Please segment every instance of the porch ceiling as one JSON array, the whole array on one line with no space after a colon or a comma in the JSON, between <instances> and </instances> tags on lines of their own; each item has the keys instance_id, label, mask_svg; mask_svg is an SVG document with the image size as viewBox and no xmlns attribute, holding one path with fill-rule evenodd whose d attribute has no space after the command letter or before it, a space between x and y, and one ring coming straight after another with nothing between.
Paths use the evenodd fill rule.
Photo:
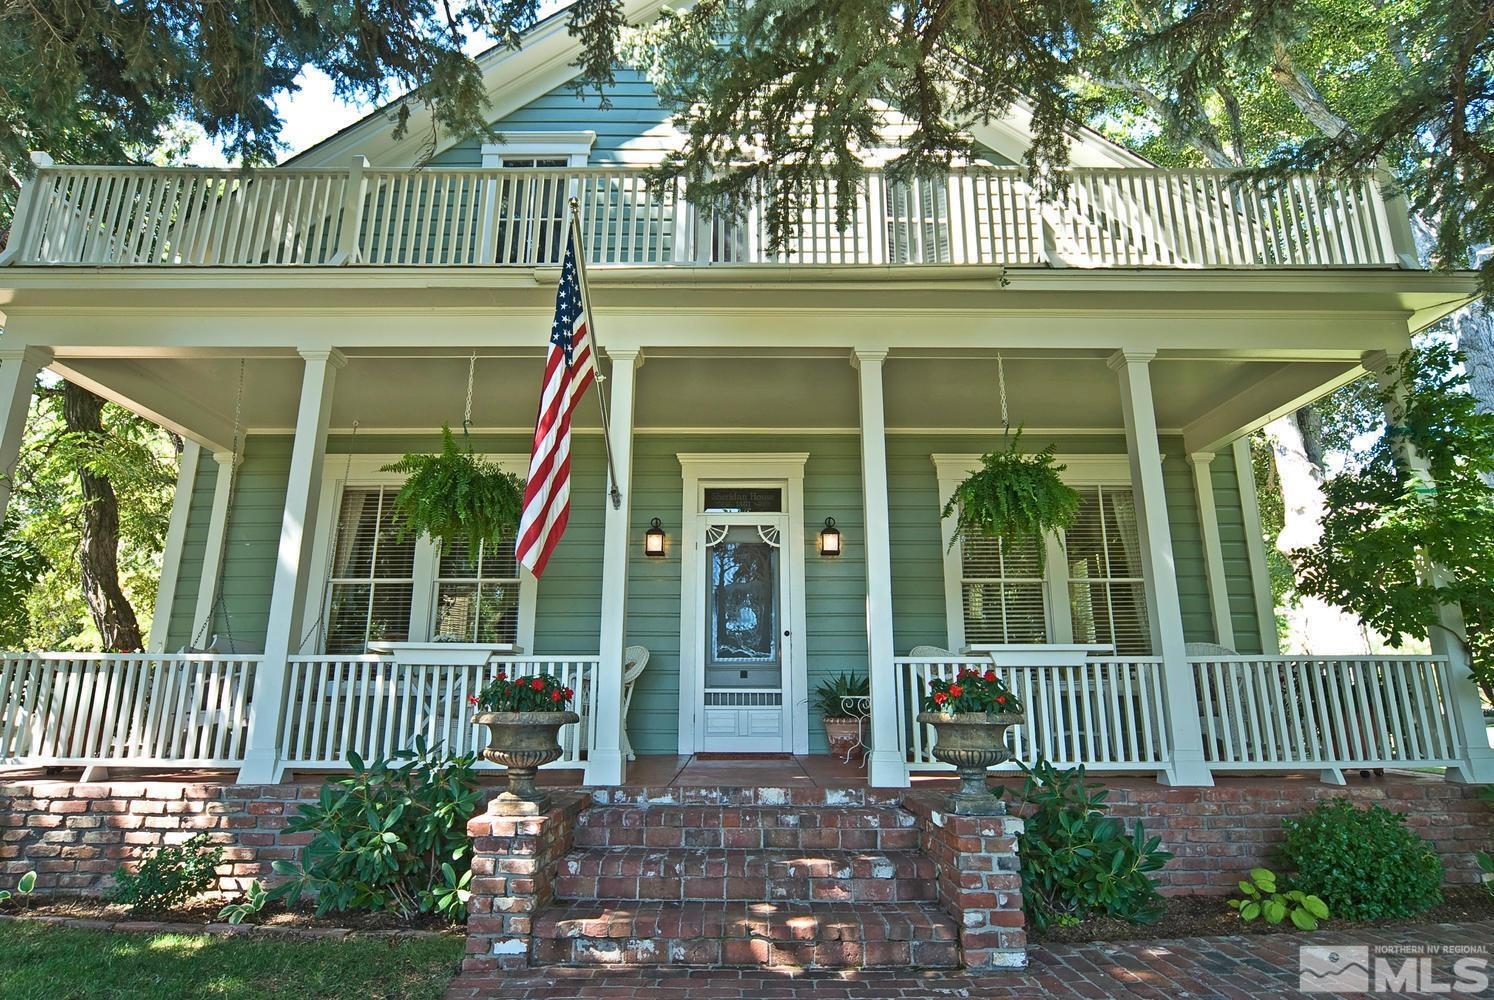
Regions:
<instances>
[{"instance_id":1,"label":"porch ceiling","mask_svg":"<svg viewBox=\"0 0 1494 1000\"><path fill-rule=\"evenodd\" d=\"M859 423L855 374L843 352L681 351L647 351L638 376L636 414L639 431L824 429L854 431ZM1352 361L1288 361L1163 354L1151 365L1158 423L1165 433L1185 433L1189 449L1206 448L1339 384L1359 370ZM229 444L241 362L231 357L63 358L54 366L63 374L213 448ZM436 352L397 351L353 353L337 380L332 426L346 430L356 421L363 431L425 431L462 421L468 357L449 349ZM934 351L893 353L886 365L886 406L889 431L924 431L999 427L996 351ZM1118 432L1122 425L1117 379L1100 351L1004 351L1011 419L1033 430ZM522 431L533 425L542 353L501 349L479 352L473 418L476 428ZM290 431L294 423L302 366L295 355L264 354L244 360L243 427L260 432ZM577 414L581 428L597 427L596 408L587 404Z\"/></svg>"}]
</instances>

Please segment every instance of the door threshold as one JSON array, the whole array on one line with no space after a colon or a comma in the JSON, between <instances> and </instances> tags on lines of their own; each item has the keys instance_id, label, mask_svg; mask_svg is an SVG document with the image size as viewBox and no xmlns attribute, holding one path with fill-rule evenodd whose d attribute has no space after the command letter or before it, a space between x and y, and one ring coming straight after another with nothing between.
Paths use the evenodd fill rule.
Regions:
<instances>
[{"instance_id":1,"label":"door threshold","mask_svg":"<svg viewBox=\"0 0 1494 1000\"><path fill-rule=\"evenodd\" d=\"M693 759L705 761L726 760L758 760L773 761L792 760L794 755L790 753L778 752L698 752L693 755Z\"/></svg>"}]
</instances>

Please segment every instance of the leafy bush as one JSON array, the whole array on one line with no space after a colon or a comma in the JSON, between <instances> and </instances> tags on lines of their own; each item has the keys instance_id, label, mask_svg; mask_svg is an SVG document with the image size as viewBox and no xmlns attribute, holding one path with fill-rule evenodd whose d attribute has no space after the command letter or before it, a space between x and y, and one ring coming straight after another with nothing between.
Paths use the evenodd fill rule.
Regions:
<instances>
[{"instance_id":1,"label":"leafy bush","mask_svg":"<svg viewBox=\"0 0 1494 1000\"><path fill-rule=\"evenodd\" d=\"M530 677L508 677L500 670L494 680L488 683L471 701L481 712L563 712L568 702L574 697L574 691L549 674L540 674Z\"/></svg>"},{"instance_id":2,"label":"leafy bush","mask_svg":"<svg viewBox=\"0 0 1494 1000\"><path fill-rule=\"evenodd\" d=\"M1441 901L1443 865L1428 843L1405 826L1405 817L1374 804L1360 810L1346 797L1323 802L1302 817L1284 819L1285 841L1280 854L1295 872L1294 885L1319 897L1342 919L1369 920L1415 916Z\"/></svg>"},{"instance_id":3,"label":"leafy bush","mask_svg":"<svg viewBox=\"0 0 1494 1000\"><path fill-rule=\"evenodd\" d=\"M258 880L252 880L243 901L223 906L218 913L219 919L226 919L230 925L237 925L250 916L258 915L270 899L270 895Z\"/></svg>"},{"instance_id":4,"label":"leafy bush","mask_svg":"<svg viewBox=\"0 0 1494 1000\"><path fill-rule=\"evenodd\" d=\"M1025 807L1025 829L1019 839L1024 907L1028 917L1039 930L1052 924L1071 926L1100 913L1137 923L1153 923L1161 914L1160 896L1148 872L1159 870L1173 855L1160 849L1160 837L1147 838L1139 820L1129 835L1120 821L1104 815L1108 789L1087 787L1084 766L1062 770L1041 759L1030 769L1024 766L1025 784L1014 800Z\"/></svg>"},{"instance_id":5,"label":"leafy bush","mask_svg":"<svg viewBox=\"0 0 1494 1000\"><path fill-rule=\"evenodd\" d=\"M983 673L966 666L954 680L935 679L929 682L929 692L922 700L922 711L951 714L968 713L1019 713L1023 710L1020 701L999 678L995 670L987 670Z\"/></svg>"},{"instance_id":6,"label":"leafy bush","mask_svg":"<svg viewBox=\"0 0 1494 1000\"><path fill-rule=\"evenodd\" d=\"M865 697L869 695L869 680L866 675L843 673L819 684L816 691L816 698L819 714L825 718L834 719L855 718L858 713L854 708L848 709L841 700L846 697Z\"/></svg>"},{"instance_id":7,"label":"leafy bush","mask_svg":"<svg viewBox=\"0 0 1494 1000\"><path fill-rule=\"evenodd\" d=\"M1276 875L1268 869L1256 868L1251 870L1249 879L1238 882L1243 897L1228 899L1228 905L1238 911L1243 921L1248 922L1263 918L1274 926L1289 917L1294 925L1304 931L1316 930L1319 922L1329 916L1330 910L1319 897L1294 889L1283 892L1278 890Z\"/></svg>"},{"instance_id":8,"label":"leafy bush","mask_svg":"<svg viewBox=\"0 0 1494 1000\"><path fill-rule=\"evenodd\" d=\"M324 783L317 802L303 806L287 826L288 833L312 832L299 863L276 861L273 870L291 879L271 892L270 898L294 902L307 892L315 893L317 914L357 910L394 913L407 920L419 913L439 913L453 920L465 920L470 881L470 846L465 825L481 799L473 768L474 755L447 756L420 738L412 750L401 751L388 760L365 764L355 753L348 756L353 775Z\"/></svg>"},{"instance_id":9,"label":"leafy bush","mask_svg":"<svg viewBox=\"0 0 1494 1000\"><path fill-rule=\"evenodd\" d=\"M115 901L129 906L132 911L158 913L178 908L193 897L214 887L216 880L215 868L223 863L223 847L209 844L208 835L199 833L179 846L164 846L149 853L133 873L122 866L113 874L116 884Z\"/></svg>"}]
</instances>

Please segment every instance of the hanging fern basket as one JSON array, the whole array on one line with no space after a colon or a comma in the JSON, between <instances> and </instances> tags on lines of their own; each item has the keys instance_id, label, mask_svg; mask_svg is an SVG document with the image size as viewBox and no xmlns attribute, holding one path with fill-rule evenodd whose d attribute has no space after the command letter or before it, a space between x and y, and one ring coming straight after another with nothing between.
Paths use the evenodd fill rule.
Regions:
<instances>
[{"instance_id":1,"label":"hanging fern basket","mask_svg":"<svg viewBox=\"0 0 1494 1000\"><path fill-rule=\"evenodd\" d=\"M1009 544L1040 540L1047 534L1067 530L1075 522L1080 502L1080 494L1062 481L1060 474L1066 467L1055 462L1053 446L1036 453L1023 453L1020 448L1021 430L1010 438L1004 450L995 450L982 456L981 467L956 488L941 515L956 518L953 541L978 538L997 539Z\"/></svg>"},{"instance_id":2,"label":"hanging fern basket","mask_svg":"<svg viewBox=\"0 0 1494 1000\"><path fill-rule=\"evenodd\" d=\"M457 445L449 426L442 426L443 443L440 455L406 454L397 462L384 467L384 471L402 474L407 477L393 502L399 518L398 529L401 537L424 534L449 546L464 541L474 558L482 542L494 547L516 532L522 508L523 481L519 476L502 470Z\"/></svg>"}]
</instances>

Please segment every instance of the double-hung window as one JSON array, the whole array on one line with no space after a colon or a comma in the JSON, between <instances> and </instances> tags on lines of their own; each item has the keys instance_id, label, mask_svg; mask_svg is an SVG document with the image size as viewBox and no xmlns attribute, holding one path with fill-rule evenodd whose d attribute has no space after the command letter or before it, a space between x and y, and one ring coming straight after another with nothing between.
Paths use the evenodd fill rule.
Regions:
<instances>
[{"instance_id":1,"label":"double-hung window","mask_svg":"<svg viewBox=\"0 0 1494 1000\"><path fill-rule=\"evenodd\" d=\"M1062 457L1069 470L1065 478L1081 495L1077 521L1066 533L1037 542L1015 544L976 538L950 544L952 524L944 521L946 602L949 642L955 650L971 644L1079 643L1111 646L1118 655L1151 655L1153 645L1142 564L1135 502L1125 456ZM942 502L980 461L972 456L935 455Z\"/></svg>"},{"instance_id":2,"label":"double-hung window","mask_svg":"<svg viewBox=\"0 0 1494 1000\"><path fill-rule=\"evenodd\" d=\"M424 537L401 536L393 501L401 484L398 476L380 470L399 456L364 455L346 463L341 456L329 456L320 509L331 514L320 521L312 567L318 575L307 589L303 652L348 655L365 653L369 643L440 640L487 644L515 644L526 649L532 638L536 584L532 576L521 573L514 557L511 537L491 546L482 543L474 554L464 541L446 547ZM502 456L497 463L510 471L518 471L528 462L524 456Z\"/></svg>"}]
</instances>

